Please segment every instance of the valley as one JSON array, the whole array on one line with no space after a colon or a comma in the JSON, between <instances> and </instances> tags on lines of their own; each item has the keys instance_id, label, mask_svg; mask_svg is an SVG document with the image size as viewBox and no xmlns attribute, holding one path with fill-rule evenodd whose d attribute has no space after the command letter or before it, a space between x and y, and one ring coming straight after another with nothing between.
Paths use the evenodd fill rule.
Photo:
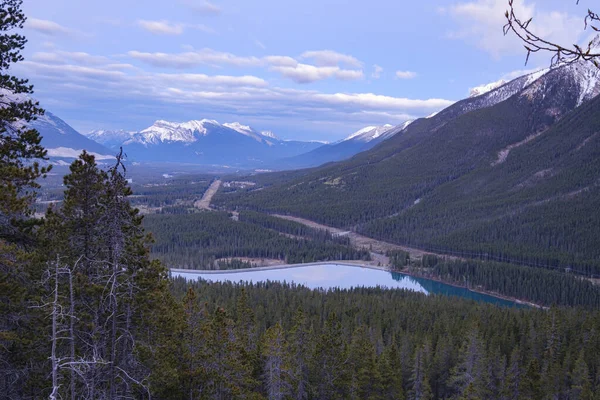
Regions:
<instances>
[{"instance_id":1,"label":"valley","mask_svg":"<svg viewBox=\"0 0 600 400\"><path fill-rule=\"evenodd\" d=\"M303 2L146 1L143 8L108 0L100 3L46 0L0 0L0 400L184 400L362 400L600 400L600 34L600 15L589 9L582 23L572 15L578 4L558 6L552 2L459 0L446 4L376 0L367 4L307 0ZM513 53L525 44L526 67ZM552 42L568 38L566 46Z\"/></svg>"},{"instance_id":2,"label":"valley","mask_svg":"<svg viewBox=\"0 0 600 400\"><path fill-rule=\"evenodd\" d=\"M203 195L201 199L194 202L194 207L203 210L210 210L210 205L213 197L219 189L222 182L219 180L215 179L211 184Z\"/></svg>"}]
</instances>

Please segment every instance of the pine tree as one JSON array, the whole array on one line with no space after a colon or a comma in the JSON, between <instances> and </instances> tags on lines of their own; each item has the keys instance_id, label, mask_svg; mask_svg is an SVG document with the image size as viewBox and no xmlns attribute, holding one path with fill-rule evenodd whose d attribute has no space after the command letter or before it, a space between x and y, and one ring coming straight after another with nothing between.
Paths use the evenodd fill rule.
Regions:
<instances>
[{"instance_id":1,"label":"pine tree","mask_svg":"<svg viewBox=\"0 0 600 400\"><path fill-rule=\"evenodd\" d=\"M483 353L481 342L477 329L471 329L461 349L459 356L459 362L453 370L450 379L453 388L457 394L462 395L469 386L473 384L473 390L477 389L477 381L483 372L481 369L482 365Z\"/></svg>"},{"instance_id":2,"label":"pine tree","mask_svg":"<svg viewBox=\"0 0 600 400\"><path fill-rule=\"evenodd\" d=\"M287 345L284 332L280 324L277 323L265 332L263 339L264 342L262 348L263 357L265 365L264 370L264 381L268 399L273 400L281 400L285 398L290 394L292 389L289 356L287 352Z\"/></svg>"},{"instance_id":3,"label":"pine tree","mask_svg":"<svg viewBox=\"0 0 600 400\"><path fill-rule=\"evenodd\" d=\"M335 313L330 313L326 321L325 325L316 345L312 356L311 377L311 385L317 398L338 399L346 398L346 390L349 385L346 368L347 360L347 352L345 347L340 323Z\"/></svg>"},{"instance_id":4,"label":"pine tree","mask_svg":"<svg viewBox=\"0 0 600 400\"><path fill-rule=\"evenodd\" d=\"M585 361L583 350L577 359L575 363L574 369L571 374L571 387L569 399L586 400L593 400L592 383L590 377L590 372L587 364Z\"/></svg>"},{"instance_id":5,"label":"pine tree","mask_svg":"<svg viewBox=\"0 0 600 400\"><path fill-rule=\"evenodd\" d=\"M64 339L69 341L69 349L61 358L69 361L61 364L62 369L70 372L69 385L71 399L79 396L115 398L137 394L147 395L150 390L151 365L156 362L155 356L166 348L172 348L161 334L164 320L179 321L175 313L179 310L170 297L167 284L167 273L163 266L149 259L147 247L149 240L141 225L142 219L137 210L131 207L127 199L131 192L124 175L125 171L119 154L114 166L106 172L99 169L93 156L85 152L71 166L70 173L64 179L66 188L64 205L59 209L47 211L47 222L42 231L45 247L42 251L51 262L54 258L61 261L69 279L68 285L62 285L67 300L63 308L68 306L70 318L69 335ZM176 334L182 327L178 321L172 327ZM165 370L170 370L166 361L160 361Z\"/></svg>"},{"instance_id":6,"label":"pine tree","mask_svg":"<svg viewBox=\"0 0 600 400\"><path fill-rule=\"evenodd\" d=\"M426 351L425 346L421 346L416 352L414 358L413 370L411 378L412 388L409 399L414 400L429 400L433 399L433 395L429 381L428 371L427 370Z\"/></svg>"},{"instance_id":7,"label":"pine tree","mask_svg":"<svg viewBox=\"0 0 600 400\"><path fill-rule=\"evenodd\" d=\"M0 213L0 239L8 243L22 243L26 241L25 233L36 221L29 218L32 214L31 205L35 198L35 189L39 187L36 180L48 172L49 168L40 166L38 159L46 159L46 152L41 145L41 137L35 129L30 129L27 124L43 114L38 103L28 99L26 95L33 93L33 88L26 79L17 78L7 73L15 64L23 60L22 51L28 40L17 31L23 28L26 18L21 9L22 0L1 0L0 5L0 39L2 45L0 49Z\"/></svg>"},{"instance_id":8,"label":"pine tree","mask_svg":"<svg viewBox=\"0 0 600 400\"><path fill-rule=\"evenodd\" d=\"M539 362L535 358L528 363L526 372L521 381L520 392L523 398L534 400L543 399L543 393L541 385L541 379Z\"/></svg>"},{"instance_id":9,"label":"pine tree","mask_svg":"<svg viewBox=\"0 0 600 400\"><path fill-rule=\"evenodd\" d=\"M36 180L46 174L51 168L39 166L39 160L46 159L46 152L41 145L41 137L37 131L28 127L28 123L42 115L43 111L36 102L28 99L25 95L33 93L33 88L26 79L19 79L7 73L15 64L23 60L22 51L27 41L25 37L18 33L26 19L21 9L22 0L1 0L0 5L0 87L0 385L3 389L0 397L18 397L25 383L33 373L31 366L36 362L30 350L25 350L35 339L31 336L36 312L26 306L28 292L34 284L25 261L35 240L32 229L39 223L33 216L32 204L35 198ZM24 357L26 353L30 354L29 360Z\"/></svg>"},{"instance_id":10,"label":"pine tree","mask_svg":"<svg viewBox=\"0 0 600 400\"><path fill-rule=\"evenodd\" d=\"M289 337L288 342L290 358L290 371L292 378L292 384L293 388L291 397L296 400L304 400L308 398L310 390L309 385L309 357L312 352L311 347L312 343L309 330L307 326L306 315L300 308L295 314L293 320L293 325Z\"/></svg>"},{"instance_id":11,"label":"pine tree","mask_svg":"<svg viewBox=\"0 0 600 400\"><path fill-rule=\"evenodd\" d=\"M375 349L364 327L358 327L354 334L349 350L349 367L352 372L352 376L350 384L350 398L357 399L381 399L382 391L381 377L377 365Z\"/></svg>"},{"instance_id":12,"label":"pine tree","mask_svg":"<svg viewBox=\"0 0 600 400\"><path fill-rule=\"evenodd\" d=\"M391 342L380 356L378 367L382 382L382 391L384 399L389 399L404 400L405 396L403 386L402 370L399 364L399 356L397 347L394 340Z\"/></svg>"},{"instance_id":13,"label":"pine tree","mask_svg":"<svg viewBox=\"0 0 600 400\"><path fill-rule=\"evenodd\" d=\"M205 387L204 393L207 398L222 399L239 398L254 391L248 390L248 382L252 380L252 368L245 356L241 343L235 338L233 321L227 317L225 310L218 308L212 317L211 321L207 326L205 335L206 339L205 353L202 358L207 377L204 383Z\"/></svg>"},{"instance_id":14,"label":"pine tree","mask_svg":"<svg viewBox=\"0 0 600 400\"><path fill-rule=\"evenodd\" d=\"M201 383L203 376L201 365L201 360L204 343L202 317L195 289L190 286L186 295L183 301L183 308L186 322L182 337L183 347L183 361L180 367L182 378L182 383L184 396L189 399L195 399L200 397L201 393Z\"/></svg>"},{"instance_id":15,"label":"pine tree","mask_svg":"<svg viewBox=\"0 0 600 400\"><path fill-rule=\"evenodd\" d=\"M501 392L501 400L518 400L520 397L520 389L522 374L520 365L522 361L519 348L517 347L512 351L502 387Z\"/></svg>"}]
</instances>

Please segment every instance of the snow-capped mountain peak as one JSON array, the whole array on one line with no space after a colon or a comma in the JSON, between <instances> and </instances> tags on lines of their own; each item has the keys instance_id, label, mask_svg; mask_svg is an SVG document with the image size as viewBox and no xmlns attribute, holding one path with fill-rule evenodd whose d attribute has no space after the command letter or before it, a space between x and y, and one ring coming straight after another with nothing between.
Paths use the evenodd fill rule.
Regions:
<instances>
[{"instance_id":1,"label":"snow-capped mountain peak","mask_svg":"<svg viewBox=\"0 0 600 400\"><path fill-rule=\"evenodd\" d=\"M243 134L247 135L250 133L254 132L254 131L250 126L241 124L242 123L236 122L232 122L234 123L224 123L223 126L227 127L236 131Z\"/></svg>"},{"instance_id":2,"label":"snow-capped mountain peak","mask_svg":"<svg viewBox=\"0 0 600 400\"><path fill-rule=\"evenodd\" d=\"M94 141L108 147L117 147L121 144L127 140L131 139L135 134L135 132L123 130L95 130L88 132L85 136Z\"/></svg>"},{"instance_id":3,"label":"snow-capped mountain peak","mask_svg":"<svg viewBox=\"0 0 600 400\"><path fill-rule=\"evenodd\" d=\"M370 142L370 141L378 138L386 132L393 128L393 125L388 124L381 126L368 126L363 128L352 134L343 140L344 141L354 140L355 141Z\"/></svg>"},{"instance_id":4,"label":"snow-capped mountain peak","mask_svg":"<svg viewBox=\"0 0 600 400\"><path fill-rule=\"evenodd\" d=\"M221 126L216 120L203 119L201 120L193 120L181 123L158 120L151 126L141 131L127 142L135 142L145 144L155 144L165 142L175 142L192 143L197 140L196 135L200 136L204 136L208 134L207 126Z\"/></svg>"},{"instance_id":5,"label":"snow-capped mountain peak","mask_svg":"<svg viewBox=\"0 0 600 400\"><path fill-rule=\"evenodd\" d=\"M498 81L478 86L470 89L469 93L469 97L474 97L482 95L502 86L503 85L507 83L504 79Z\"/></svg>"}]
</instances>

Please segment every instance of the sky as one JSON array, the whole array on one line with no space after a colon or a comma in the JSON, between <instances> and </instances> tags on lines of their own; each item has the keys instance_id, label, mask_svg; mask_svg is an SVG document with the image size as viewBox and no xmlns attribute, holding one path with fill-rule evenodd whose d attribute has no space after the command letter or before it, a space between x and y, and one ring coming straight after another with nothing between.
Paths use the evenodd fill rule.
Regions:
<instances>
[{"instance_id":1,"label":"sky","mask_svg":"<svg viewBox=\"0 0 600 400\"><path fill-rule=\"evenodd\" d=\"M270 130L283 139L336 141L367 125L399 124L407 120L430 115L469 95L470 88L502 79L507 80L549 65L549 55L535 55L525 66L525 50L514 36L504 36L502 30L508 0L431 0L411 1L385 0L100 0L26 0L22 6L28 18L23 32L29 40L24 53L25 60L14 66L14 74L30 79L40 104L83 133L96 129L120 129L140 131L159 119L178 122L207 118L223 122L239 122L259 130ZM556 0L515 0L515 7L523 17L533 17L532 26L545 37L567 44L587 40L592 32L584 30L583 16L595 0Z\"/></svg>"}]
</instances>

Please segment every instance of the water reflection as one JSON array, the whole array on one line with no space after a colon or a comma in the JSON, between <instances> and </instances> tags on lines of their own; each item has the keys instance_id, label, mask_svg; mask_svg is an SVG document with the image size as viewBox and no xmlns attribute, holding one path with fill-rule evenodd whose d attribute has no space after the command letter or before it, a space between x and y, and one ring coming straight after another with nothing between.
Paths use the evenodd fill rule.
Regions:
<instances>
[{"instance_id":1,"label":"water reflection","mask_svg":"<svg viewBox=\"0 0 600 400\"><path fill-rule=\"evenodd\" d=\"M325 264L321 265L301 266L292 268L242 272L204 273L189 273L181 272L173 273L173 276L182 276L188 279L196 279L201 278L213 282L229 281L234 282L263 282L268 280L300 284L312 289L322 288L327 289L338 288L347 289L355 287L373 287L400 288L428 294L423 286L411 277L404 275L400 277L391 279L390 272L355 266L332 264Z\"/></svg>"},{"instance_id":2,"label":"water reflection","mask_svg":"<svg viewBox=\"0 0 600 400\"><path fill-rule=\"evenodd\" d=\"M213 282L257 282L274 281L294 283L313 289L330 289L334 288L349 289L355 287L378 287L406 289L427 294L437 294L467 298L472 300L506 306L524 307L514 302L456 287L439 282L423 278L415 278L404 274L373 269L364 267L336 264L320 264L318 265L301 266L290 268L266 270L261 270L238 272L234 271L211 273L171 272L174 277L179 276L189 279L202 279Z\"/></svg>"}]
</instances>

